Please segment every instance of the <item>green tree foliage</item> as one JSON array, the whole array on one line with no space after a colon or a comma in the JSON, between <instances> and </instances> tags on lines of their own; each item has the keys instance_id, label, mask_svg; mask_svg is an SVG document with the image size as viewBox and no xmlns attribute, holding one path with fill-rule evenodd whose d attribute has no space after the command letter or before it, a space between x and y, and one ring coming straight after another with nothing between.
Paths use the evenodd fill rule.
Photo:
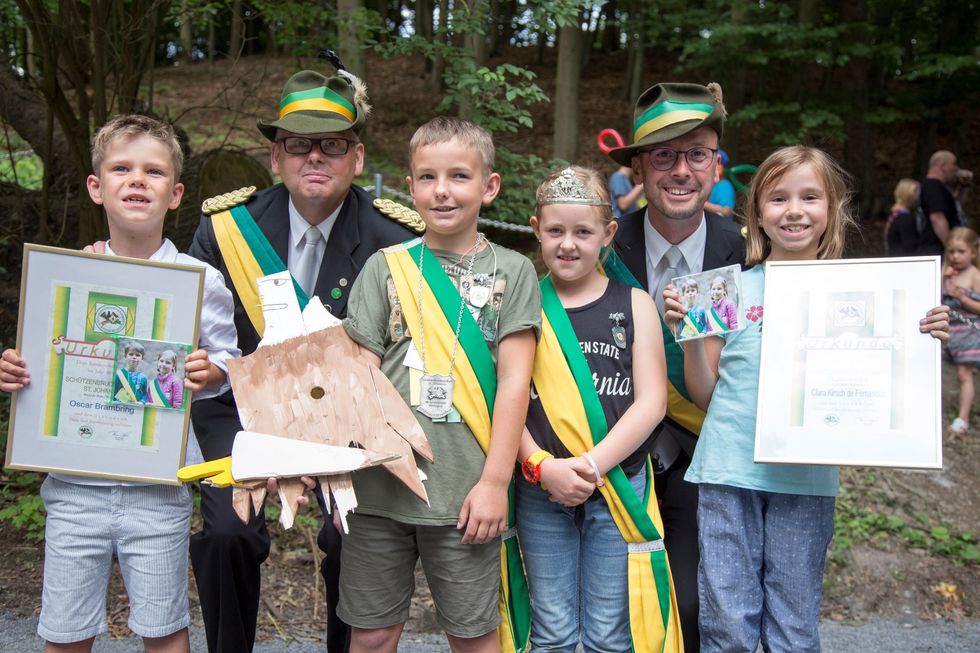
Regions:
<instances>
[{"instance_id":1,"label":"green tree foliage","mask_svg":"<svg viewBox=\"0 0 980 653\"><path fill-rule=\"evenodd\" d=\"M529 107L549 99L534 81L536 74L525 68L507 63L491 67L477 64L477 53L470 48L455 44L454 34L484 34L486 30L485 15L475 12L473 7L463 3L448 16L448 39L428 39L415 35L375 44L376 50L384 57L421 54L431 61L441 58L446 63L442 72L444 95L436 111L443 112L452 109L491 132L515 132L523 128L531 128L533 124ZM534 205L534 182L541 174L542 158L534 156L518 155L503 147L498 147L496 168L507 181L499 197L487 211L493 218L524 225Z\"/></svg>"}]
</instances>

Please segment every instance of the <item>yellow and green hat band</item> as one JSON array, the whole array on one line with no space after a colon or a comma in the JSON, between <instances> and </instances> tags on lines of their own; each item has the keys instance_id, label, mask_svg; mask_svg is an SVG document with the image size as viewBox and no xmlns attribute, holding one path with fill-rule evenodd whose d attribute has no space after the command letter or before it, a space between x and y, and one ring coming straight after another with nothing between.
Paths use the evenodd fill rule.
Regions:
<instances>
[{"instance_id":1,"label":"yellow and green hat band","mask_svg":"<svg viewBox=\"0 0 980 653\"><path fill-rule=\"evenodd\" d=\"M634 124L634 131L633 142L637 143L647 135L664 127L677 123L690 120L705 120L713 112L713 107L705 103L674 101L668 100L655 105L638 117Z\"/></svg>"},{"instance_id":2,"label":"yellow and green hat band","mask_svg":"<svg viewBox=\"0 0 980 653\"><path fill-rule=\"evenodd\" d=\"M354 123L356 115L356 110L354 106L334 91L327 87L318 87L311 89L294 92L285 96L280 103L279 116L280 120L289 114L296 111L307 110L325 111L339 114Z\"/></svg>"}]
</instances>

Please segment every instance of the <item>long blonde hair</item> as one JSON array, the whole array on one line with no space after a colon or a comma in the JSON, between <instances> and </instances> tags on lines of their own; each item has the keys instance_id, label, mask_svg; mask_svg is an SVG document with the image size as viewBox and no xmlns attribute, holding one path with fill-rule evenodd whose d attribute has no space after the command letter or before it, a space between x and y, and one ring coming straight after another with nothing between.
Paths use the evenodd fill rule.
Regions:
<instances>
[{"instance_id":1,"label":"long blonde hair","mask_svg":"<svg viewBox=\"0 0 980 653\"><path fill-rule=\"evenodd\" d=\"M820 240L817 255L818 260L839 258L843 254L845 237L847 229L856 225L851 208L852 195L849 184L850 177L831 156L816 148L802 145L796 145L782 148L772 153L761 165L753 176L746 209L747 234L746 239L746 265L762 263L770 255L771 241L762 229L762 202L769 189L791 170L806 165L810 165L822 183L828 199L828 220L827 227Z\"/></svg>"}]
</instances>

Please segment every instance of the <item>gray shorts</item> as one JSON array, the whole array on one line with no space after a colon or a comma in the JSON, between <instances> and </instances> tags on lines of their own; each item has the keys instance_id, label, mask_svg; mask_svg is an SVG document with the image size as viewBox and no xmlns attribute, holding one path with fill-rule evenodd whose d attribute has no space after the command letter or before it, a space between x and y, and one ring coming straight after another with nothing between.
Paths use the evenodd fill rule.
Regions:
<instances>
[{"instance_id":1,"label":"gray shorts","mask_svg":"<svg viewBox=\"0 0 980 653\"><path fill-rule=\"evenodd\" d=\"M130 604L129 628L139 636L156 638L171 634L189 626L187 561L190 520L193 505L189 491L185 486L97 486L68 483L49 476L42 485L41 494L47 513L42 607L37 633L46 640L55 643L69 643L84 640L106 631L106 598L114 554L118 559Z\"/></svg>"},{"instance_id":2,"label":"gray shorts","mask_svg":"<svg viewBox=\"0 0 980 653\"><path fill-rule=\"evenodd\" d=\"M460 543L463 533L454 526L434 526L406 524L387 518L361 514L348 516L350 531L343 539L338 614L342 620L354 627L365 629L382 628L406 622L414 589L414 573L417 560L421 561L435 606L437 623L449 634L461 638L479 637L497 628L500 622L498 607L500 576L500 540L481 545L464 545Z\"/></svg>"}]
</instances>

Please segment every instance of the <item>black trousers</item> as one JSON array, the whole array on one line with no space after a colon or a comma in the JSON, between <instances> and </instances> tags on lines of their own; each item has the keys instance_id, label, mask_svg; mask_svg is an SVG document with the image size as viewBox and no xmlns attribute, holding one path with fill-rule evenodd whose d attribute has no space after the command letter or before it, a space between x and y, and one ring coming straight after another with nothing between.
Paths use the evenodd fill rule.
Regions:
<instances>
[{"instance_id":1,"label":"black trousers","mask_svg":"<svg viewBox=\"0 0 980 653\"><path fill-rule=\"evenodd\" d=\"M698 626L698 590L697 581L699 554L697 520L698 486L683 480L691 460L683 450L672 465L663 472L655 474L655 488L664 525L664 545L669 557L686 653L698 653L700 646Z\"/></svg>"},{"instance_id":2,"label":"black trousers","mask_svg":"<svg viewBox=\"0 0 980 653\"><path fill-rule=\"evenodd\" d=\"M190 537L190 555L201 604L209 653L248 653L254 644L261 585L260 565L269 557L270 541L263 513L252 514L248 524L243 524L232 508L232 488L218 488L202 485L201 511L204 523L202 531ZM194 428L205 459L210 460L230 455L235 434L241 429L236 407L230 392L217 398L195 402L192 411ZM320 568L326 585L327 611L327 648L330 653L347 653L351 629L336 616L336 607L339 596L340 536L327 516L316 540L325 555ZM317 494L322 508L324 500Z\"/></svg>"}]
</instances>

